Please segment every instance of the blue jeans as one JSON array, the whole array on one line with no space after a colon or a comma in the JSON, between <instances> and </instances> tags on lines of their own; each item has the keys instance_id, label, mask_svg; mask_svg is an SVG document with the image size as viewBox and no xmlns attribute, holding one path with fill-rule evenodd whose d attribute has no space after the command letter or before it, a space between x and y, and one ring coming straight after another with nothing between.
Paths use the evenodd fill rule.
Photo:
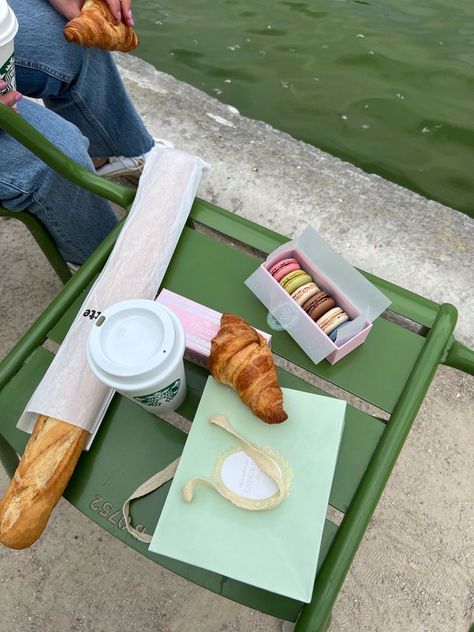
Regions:
<instances>
[{"instance_id":1,"label":"blue jeans","mask_svg":"<svg viewBox=\"0 0 474 632\"><path fill-rule=\"evenodd\" d=\"M19 21L19 30L15 40L15 57L17 89L27 96L42 99L47 108L22 98L17 107L20 115L69 156L87 169L94 171L91 157L130 156L142 155L152 148L154 141L145 128L126 91L111 55L101 50L68 43L62 35L66 20L45 0L8 0ZM76 186L57 174L6 133L0 130L0 203L6 208L14 211L27 210L35 215L44 223L65 259L76 264L82 263L118 222L109 202Z\"/></svg>"}]
</instances>

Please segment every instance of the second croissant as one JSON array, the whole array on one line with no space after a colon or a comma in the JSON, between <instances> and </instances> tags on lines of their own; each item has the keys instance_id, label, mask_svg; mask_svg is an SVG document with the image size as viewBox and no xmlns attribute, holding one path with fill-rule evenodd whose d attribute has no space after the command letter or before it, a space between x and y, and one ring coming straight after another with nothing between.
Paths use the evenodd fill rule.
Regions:
<instances>
[{"instance_id":1,"label":"second croissant","mask_svg":"<svg viewBox=\"0 0 474 632\"><path fill-rule=\"evenodd\" d=\"M139 40L134 30L130 27L115 19L107 3L103 0L86 0L78 17L74 18L67 23L64 30L64 35L67 41L89 47L95 47L110 51L130 52L138 46Z\"/></svg>"},{"instance_id":2,"label":"second croissant","mask_svg":"<svg viewBox=\"0 0 474 632\"><path fill-rule=\"evenodd\" d=\"M272 354L264 338L241 317L226 313L221 316L221 325L217 335L211 340L211 353L209 359L209 369L213 377L218 381L232 387L237 393L242 401L252 410L253 414L267 423L281 423L287 419L287 414L283 408L283 394L278 382L277 372L273 361Z\"/></svg>"}]
</instances>

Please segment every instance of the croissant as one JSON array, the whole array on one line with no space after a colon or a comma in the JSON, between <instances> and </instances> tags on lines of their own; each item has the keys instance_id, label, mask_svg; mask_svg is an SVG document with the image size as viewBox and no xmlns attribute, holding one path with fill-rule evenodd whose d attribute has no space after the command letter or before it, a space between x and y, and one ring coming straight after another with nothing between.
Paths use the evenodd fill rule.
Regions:
<instances>
[{"instance_id":1,"label":"croissant","mask_svg":"<svg viewBox=\"0 0 474 632\"><path fill-rule=\"evenodd\" d=\"M277 374L270 349L265 339L242 318L231 314L226 313L221 316L220 328L217 334L211 341L211 351L209 359L209 369L213 377L218 381L232 387L237 393L242 401L250 408L254 415L267 423L281 423L287 419L287 415L283 408L283 393L278 383Z\"/></svg>"},{"instance_id":2,"label":"croissant","mask_svg":"<svg viewBox=\"0 0 474 632\"><path fill-rule=\"evenodd\" d=\"M95 47L111 51L129 52L138 46L139 40L134 30L115 19L107 3L103 0L86 0L78 17L74 18L67 23L64 30L64 36L67 41L89 47Z\"/></svg>"}]
</instances>

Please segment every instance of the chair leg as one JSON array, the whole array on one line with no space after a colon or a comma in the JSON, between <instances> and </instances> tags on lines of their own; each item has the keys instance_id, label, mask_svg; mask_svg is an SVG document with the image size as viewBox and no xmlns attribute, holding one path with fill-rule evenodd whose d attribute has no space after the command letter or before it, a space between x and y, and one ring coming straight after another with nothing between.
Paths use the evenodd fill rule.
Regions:
<instances>
[{"instance_id":1,"label":"chair leg","mask_svg":"<svg viewBox=\"0 0 474 632\"><path fill-rule=\"evenodd\" d=\"M0 433L0 462L4 468L10 478L12 478L17 467L19 462L19 458L16 452L12 447Z\"/></svg>"},{"instance_id":2,"label":"chair leg","mask_svg":"<svg viewBox=\"0 0 474 632\"><path fill-rule=\"evenodd\" d=\"M62 282L65 283L71 278L72 274L57 248L54 242L44 226L36 217L27 211L13 212L0 207L0 215L21 221L28 229L48 260L54 270Z\"/></svg>"}]
</instances>

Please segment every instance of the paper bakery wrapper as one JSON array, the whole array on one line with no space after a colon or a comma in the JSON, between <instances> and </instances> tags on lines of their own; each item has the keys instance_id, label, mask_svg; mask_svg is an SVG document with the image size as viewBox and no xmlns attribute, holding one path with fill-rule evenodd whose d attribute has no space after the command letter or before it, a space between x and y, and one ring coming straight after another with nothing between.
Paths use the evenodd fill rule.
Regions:
<instances>
[{"instance_id":1,"label":"paper bakery wrapper","mask_svg":"<svg viewBox=\"0 0 474 632\"><path fill-rule=\"evenodd\" d=\"M144 169L132 208L107 263L87 296L57 354L30 400L17 425L21 429L31 433L39 413L65 421L88 430L91 434L86 450L90 445L115 391L101 383L90 370L86 356L86 344L89 333L95 321L84 315L85 310L103 311L113 304L123 300L137 298L154 299L168 266L188 216L206 165L201 159L178 150L156 146L147 156Z\"/></svg>"}]
</instances>

